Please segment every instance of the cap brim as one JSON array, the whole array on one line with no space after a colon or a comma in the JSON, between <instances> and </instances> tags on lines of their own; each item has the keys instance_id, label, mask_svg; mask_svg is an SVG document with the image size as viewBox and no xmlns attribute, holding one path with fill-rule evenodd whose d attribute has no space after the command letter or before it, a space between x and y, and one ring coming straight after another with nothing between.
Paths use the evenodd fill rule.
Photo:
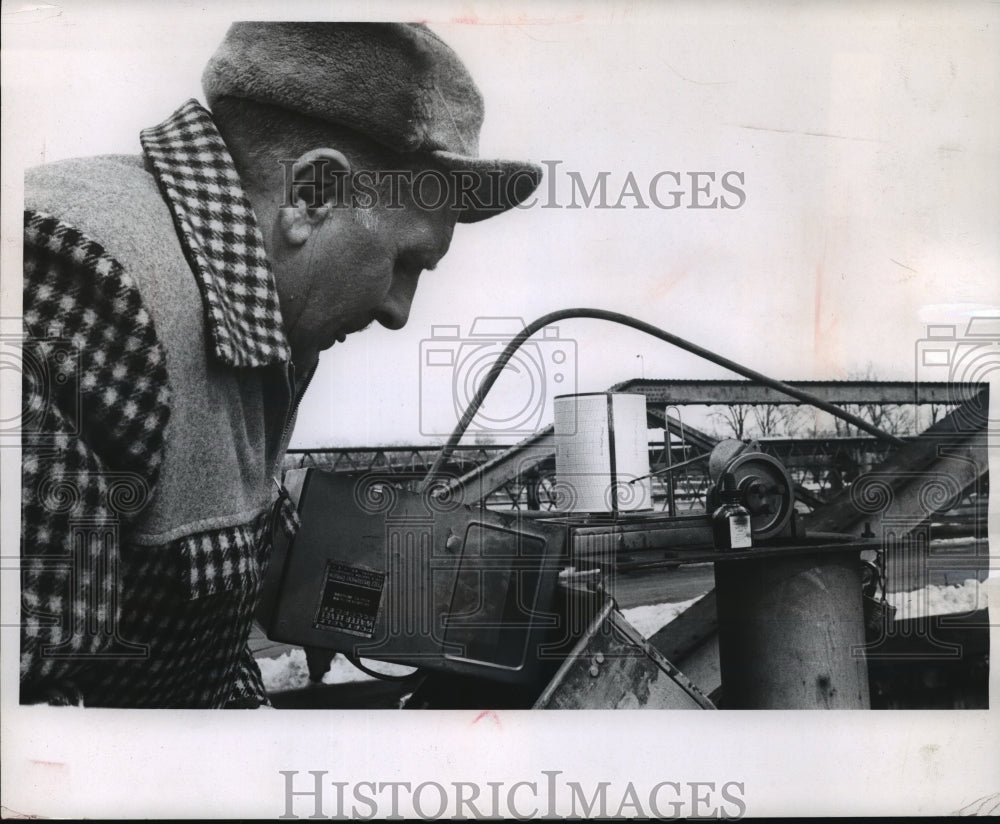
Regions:
<instances>
[{"instance_id":1,"label":"cap brim","mask_svg":"<svg viewBox=\"0 0 1000 824\"><path fill-rule=\"evenodd\" d=\"M469 157L441 150L430 152L431 157L446 170L453 172L456 188L456 205L459 210L458 223L474 223L500 214L524 203L538 187L542 177L542 167L528 161L498 160Z\"/></svg>"}]
</instances>

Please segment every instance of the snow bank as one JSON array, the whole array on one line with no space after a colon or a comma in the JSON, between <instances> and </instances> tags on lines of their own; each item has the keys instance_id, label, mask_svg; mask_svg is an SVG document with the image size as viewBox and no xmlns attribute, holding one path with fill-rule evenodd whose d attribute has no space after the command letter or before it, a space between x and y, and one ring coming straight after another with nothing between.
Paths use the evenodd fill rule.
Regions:
<instances>
[{"instance_id":1,"label":"snow bank","mask_svg":"<svg viewBox=\"0 0 1000 824\"><path fill-rule=\"evenodd\" d=\"M257 663L261 671L266 692L278 692L295 689L306 686L309 682L305 653L303 649L297 648L274 658L257 658Z\"/></svg>"},{"instance_id":2,"label":"snow bank","mask_svg":"<svg viewBox=\"0 0 1000 824\"><path fill-rule=\"evenodd\" d=\"M267 692L279 692L304 688L311 684L304 650L299 647L274 658L258 658L257 662L261 671ZM687 601L637 607L623 611L624 616L637 630L647 637L654 633L699 599L695 598ZM373 677L361 672L341 655L337 655L322 680L325 685L374 680ZM406 674L413 671L408 667L361 659L365 665L384 673L394 675Z\"/></svg>"},{"instance_id":3,"label":"snow bank","mask_svg":"<svg viewBox=\"0 0 1000 824\"><path fill-rule=\"evenodd\" d=\"M896 620L927 616L951 614L964 614L988 608L986 584L970 577L959 585L930 585L918 590L907 592L887 593L888 602L897 608ZM686 601L636 607L622 611L626 619L647 638L651 636L695 603L699 598Z\"/></svg>"},{"instance_id":4,"label":"snow bank","mask_svg":"<svg viewBox=\"0 0 1000 824\"><path fill-rule=\"evenodd\" d=\"M691 606L703 596L701 596L681 602L641 606L623 610L622 613L628 622L643 635L648 638Z\"/></svg>"},{"instance_id":5,"label":"snow bank","mask_svg":"<svg viewBox=\"0 0 1000 824\"><path fill-rule=\"evenodd\" d=\"M261 671L265 687L268 692L277 692L304 688L311 684L304 650L298 647L275 658L258 658L257 662ZM335 684L376 680L371 676L362 672L339 653L333 660L330 668L321 681L325 684ZM412 672L413 668L361 659L365 665L380 672L391 675L404 675Z\"/></svg>"},{"instance_id":6,"label":"snow bank","mask_svg":"<svg viewBox=\"0 0 1000 824\"><path fill-rule=\"evenodd\" d=\"M919 590L907 592L887 593L887 601L897 608L896 620L907 618L949 614L963 614L987 608L986 584L970 577L959 585L929 585ZM636 607L622 611L626 619L647 638L651 636L695 603L699 598L686 601Z\"/></svg>"},{"instance_id":7,"label":"snow bank","mask_svg":"<svg viewBox=\"0 0 1000 824\"><path fill-rule=\"evenodd\" d=\"M960 585L929 585L919 590L907 592L887 593L887 602L897 608L896 620L947 614L961 614L987 608L987 599L986 584L975 579L967 579Z\"/></svg>"},{"instance_id":8,"label":"snow bank","mask_svg":"<svg viewBox=\"0 0 1000 824\"><path fill-rule=\"evenodd\" d=\"M897 608L896 620L923 616L966 613L987 607L986 585L975 579L967 579L962 585L930 585L919 590L902 593L887 593L887 601ZM258 658L266 689L271 693L303 688L310 685L305 653L301 648L288 651L277 658ZM623 610L624 618L642 634L648 638L695 603L700 598L694 598L687 601L641 606ZM373 680L373 678L357 669L341 655L337 655L322 680L324 685ZM412 671L410 667L363 660L365 665L387 674L398 675Z\"/></svg>"}]
</instances>

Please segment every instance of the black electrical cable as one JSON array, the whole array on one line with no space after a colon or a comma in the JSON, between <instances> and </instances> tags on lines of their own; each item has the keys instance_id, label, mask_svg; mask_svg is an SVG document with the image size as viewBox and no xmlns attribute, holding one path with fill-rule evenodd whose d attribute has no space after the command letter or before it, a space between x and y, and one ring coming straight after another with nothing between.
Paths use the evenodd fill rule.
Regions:
<instances>
[{"instance_id":1,"label":"black electrical cable","mask_svg":"<svg viewBox=\"0 0 1000 824\"><path fill-rule=\"evenodd\" d=\"M426 490L438 475L478 411L484 399L516 350L537 331L556 321L575 318L587 318L610 321L636 329L701 357L757 382L775 389L851 423L859 429L894 445L900 445L905 442L896 436L881 430L864 420L806 391L767 376L643 321L615 311L587 308L571 308L546 314L529 324L508 343L485 377L422 483L422 490Z\"/></svg>"}]
</instances>

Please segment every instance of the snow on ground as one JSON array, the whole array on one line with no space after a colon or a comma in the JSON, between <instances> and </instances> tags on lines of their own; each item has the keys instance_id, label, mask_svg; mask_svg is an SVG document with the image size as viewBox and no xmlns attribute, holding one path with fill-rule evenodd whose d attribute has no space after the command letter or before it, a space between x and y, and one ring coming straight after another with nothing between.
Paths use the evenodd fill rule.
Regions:
<instances>
[{"instance_id":1,"label":"snow on ground","mask_svg":"<svg viewBox=\"0 0 1000 824\"><path fill-rule=\"evenodd\" d=\"M926 616L949 614L961 614L987 608L987 595L985 583L969 578L960 585L929 585L919 590L907 592L887 593L887 602L897 608L896 620Z\"/></svg>"},{"instance_id":2,"label":"snow on ground","mask_svg":"<svg viewBox=\"0 0 1000 824\"><path fill-rule=\"evenodd\" d=\"M261 670L265 687L268 692L279 692L304 688L310 685L305 652L299 647L274 658L258 657L257 662ZM639 632L648 637L672 620L699 599L695 598L687 601L636 607L623 611L623 615ZM322 679L322 684L334 684L374 680L371 676L359 670L339 653L334 659L329 670ZM410 672L412 668L361 659L365 665L387 674L398 675Z\"/></svg>"},{"instance_id":3,"label":"snow on ground","mask_svg":"<svg viewBox=\"0 0 1000 824\"><path fill-rule=\"evenodd\" d=\"M931 585L912 592L887 594L887 601L897 608L896 620L921 616L968 613L987 606L985 584L975 579L968 579L961 585ZM276 658L259 658L258 661L267 691L276 692L303 688L310 685L304 649L299 648L287 652ZM648 638L699 600L700 596L686 601L633 607L622 611L625 619L644 636ZM333 684L373 680L372 676L360 671L341 655L337 655L323 678L323 684ZM413 671L409 667L362 660L365 665L387 674L399 675Z\"/></svg>"},{"instance_id":4,"label":"snow on ground","mask_svg":"<svg viewBox=\"0 0 1000 824\"><path fill-rule=\"evenodd\" d=\"M988 538L972 538L965 536L966 537L940 538L935 537L933 540L933 548L938 549L946 547L983 546L988 546Z\"/></svg>"},{"instance_id":5,"label":"snow on ground","mask_svg":"<svg viewBox=\"0 0 1000 824\"><path fill-rule=\"evenodd\" d=\"M648 638L691 606L703 596L680 602L641 606L623 610L622 613L628 622L644 636Z\"/></svg>"},{"instance_id":6,"label":"snow on ground","mask_svg":"<svg viewBox=\"0 0 1000 824\"><path fill-rule=\"evenodd\" d=\"M258 658L257 662L261 670L265 687L268 692L277 692L304 688L310 685L308 670L304 649L298 648L289 651L275 658ZM358 669L339 653L333 660L330 668L321 681L325 684L335 684L374 680L374 678ZM380 672L391 675L404 675L412 672L413 668L361 659L363 664Z\"/></svg>"},{"instance_id":7,"label":"snow on ground","mask_svg":"<svg viewBox=\"0 0 1000 824\"><path fill-rule=\"evenodd\" d=\"M309 683L308 672L304 649L298 648L289 651L275 658L258 658L257 663L261 671L265 688L268 692L280 692L304 687Z\"/></svg>"}]
</instances>

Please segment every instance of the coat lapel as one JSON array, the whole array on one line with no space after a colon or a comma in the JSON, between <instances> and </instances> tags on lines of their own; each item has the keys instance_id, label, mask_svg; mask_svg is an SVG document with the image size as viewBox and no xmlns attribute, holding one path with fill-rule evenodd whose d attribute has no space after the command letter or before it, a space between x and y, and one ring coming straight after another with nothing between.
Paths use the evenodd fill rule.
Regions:
<instances>
[{"instance_id":1,"label":"coat lapel","mask_svg":"<svg viewBox=\"0 0 1000 824\"><path fill-rule=\"evenodd\" d=\"M289 362L291 354L283 329L278 298L260 232L231 157L208 111L192 98L165 121L140 133L142 145L175 221L177 232L202 293L211 351L218 360L233 367L258 367Z\"/></svg>"}]
</instances>

